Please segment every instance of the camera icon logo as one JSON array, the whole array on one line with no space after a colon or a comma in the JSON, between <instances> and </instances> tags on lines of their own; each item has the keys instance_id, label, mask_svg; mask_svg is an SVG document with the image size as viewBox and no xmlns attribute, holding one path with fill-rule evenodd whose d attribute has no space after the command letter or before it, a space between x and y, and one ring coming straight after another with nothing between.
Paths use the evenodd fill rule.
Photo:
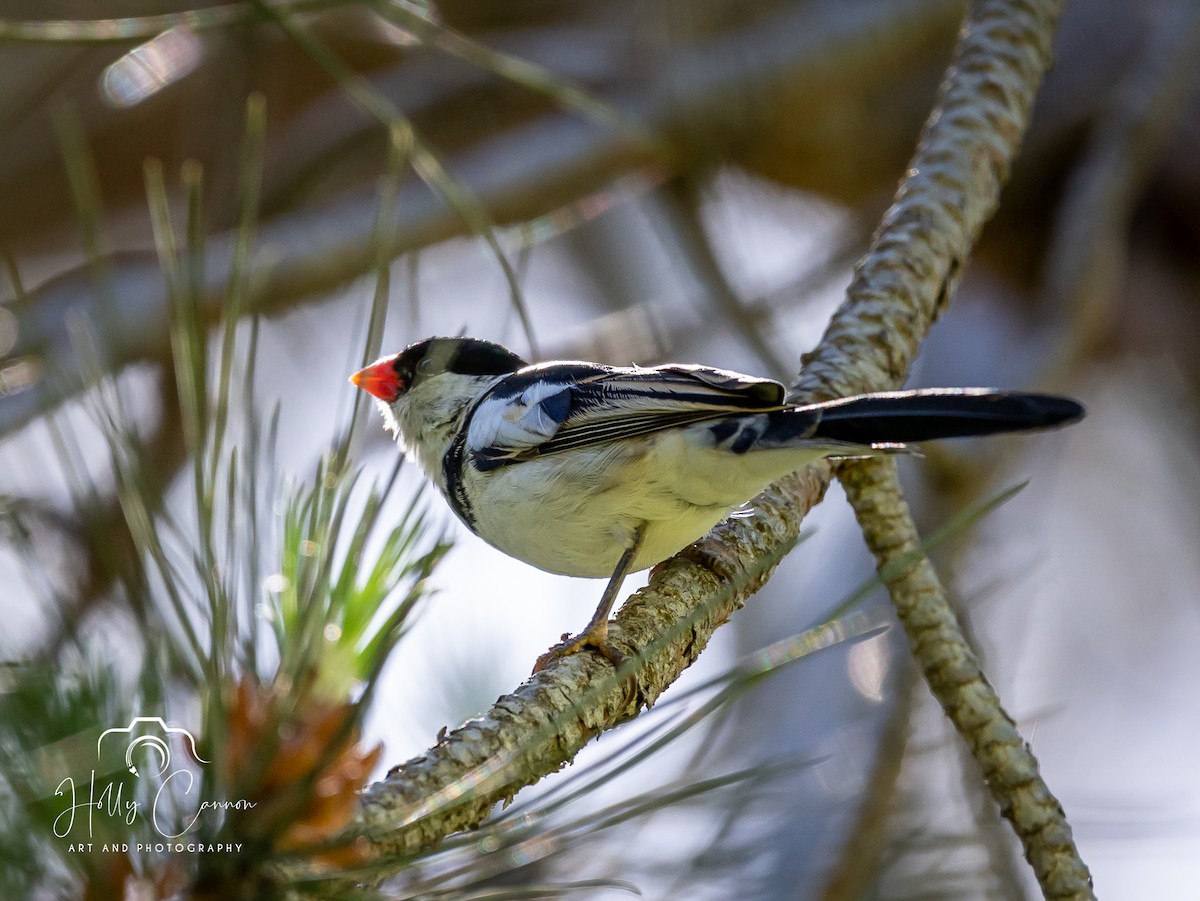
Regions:
<instances>
[{"instance_id":1,"label":"camera icon logo","mask_svg":"<svg viewBox=\"0 0 1200 901\"><path fill-rule=\"evenodd\" d=\"M161 717L134 717L126 727L106 729L97 740L97 759L101 760L106 748L115 749L125 742L124 767L135 776L141 775L134 761L135 752L148 752L152 755L155 767L154 775L160 775L169 768L172 754L169 742L173 736L185 741L192 757L201 764L211 763L198 755L194 736L185 728L168 726ZM103 743L111 737L108 744Z\"/></svg>"}]
</instances>

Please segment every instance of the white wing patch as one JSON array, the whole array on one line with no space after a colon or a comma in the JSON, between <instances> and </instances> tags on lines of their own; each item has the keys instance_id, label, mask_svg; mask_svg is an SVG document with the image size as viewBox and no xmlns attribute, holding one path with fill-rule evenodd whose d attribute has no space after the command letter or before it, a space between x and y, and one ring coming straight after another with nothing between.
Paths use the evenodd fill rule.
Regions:
<instances>
[{"instance_id":1,"label":"white wing patch","mask_svg":"<svg viewBox=\"0 0 1200 901\"><path fill-rule=\"evenodd\" d=\"M544 400L569 389L561 383L541 382L530 386L516 398L486 398L474 412L468 431L467 447L474 451L497 446L511 448L532 448L552 438L560 426L541 404Z\"/></svg>"}]
</instances>

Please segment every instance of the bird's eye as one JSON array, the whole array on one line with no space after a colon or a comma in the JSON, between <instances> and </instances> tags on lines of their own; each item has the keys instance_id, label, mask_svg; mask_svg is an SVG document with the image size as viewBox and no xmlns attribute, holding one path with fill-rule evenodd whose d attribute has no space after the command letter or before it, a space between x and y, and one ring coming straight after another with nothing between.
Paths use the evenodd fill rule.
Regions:
<instances>
[{"instance_id":1,"label":"bird's eye","mask_svg":"<svg viewBox=\"0 0 1200 901\"><path fill-rule=\"evenodd\" d=\"M434 362L430 357L426 357L419 362L417 368L418 372L425 374L429 373L433 368Z\"/></svg>"}]
</instances>

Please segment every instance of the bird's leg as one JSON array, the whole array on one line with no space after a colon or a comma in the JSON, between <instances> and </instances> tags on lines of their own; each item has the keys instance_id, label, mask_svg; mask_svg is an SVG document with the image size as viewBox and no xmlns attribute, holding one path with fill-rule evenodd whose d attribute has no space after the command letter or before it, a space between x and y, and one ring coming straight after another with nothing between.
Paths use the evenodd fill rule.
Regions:
<instances>
[{"instance_id":1,"label":"bird's leg","mask_svg":"<svg viewBox=\"0 0 1200 901\"><path fill-rule=\"evenodd\" d=\"M594 648L617 667L625 659L625 655L608 644L608 619L624 579L628 574L644 538L647 523L642 522L637 525L626 548L616 566L593 616L583 631L573 637L564 634L563 640L538 658L533 671L537 673L558 658L576 653L585 648Z\"/></svg>"}]
</instances>

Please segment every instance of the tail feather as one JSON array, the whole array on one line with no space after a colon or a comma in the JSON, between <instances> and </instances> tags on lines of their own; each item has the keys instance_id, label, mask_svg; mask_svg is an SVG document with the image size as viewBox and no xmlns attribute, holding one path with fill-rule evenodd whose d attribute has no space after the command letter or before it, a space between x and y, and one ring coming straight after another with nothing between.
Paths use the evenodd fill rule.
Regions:
<instances>
[{"instance_id":1,"label":"tail feather","mask_svg":"<svg viewBox=\"0 0 1200 901\"><path fill-rule=\"evenodd\" d=\"M772 415L776 441L785 437L780 431L796 431L795 438L825 439L861 445L896 444L1047 428L1071 423L1083 418L1085 411L1079 403L1061 396L972 388L956 389L923 389L865 394L797 408Z\"/></svg>"}]
</instances>

